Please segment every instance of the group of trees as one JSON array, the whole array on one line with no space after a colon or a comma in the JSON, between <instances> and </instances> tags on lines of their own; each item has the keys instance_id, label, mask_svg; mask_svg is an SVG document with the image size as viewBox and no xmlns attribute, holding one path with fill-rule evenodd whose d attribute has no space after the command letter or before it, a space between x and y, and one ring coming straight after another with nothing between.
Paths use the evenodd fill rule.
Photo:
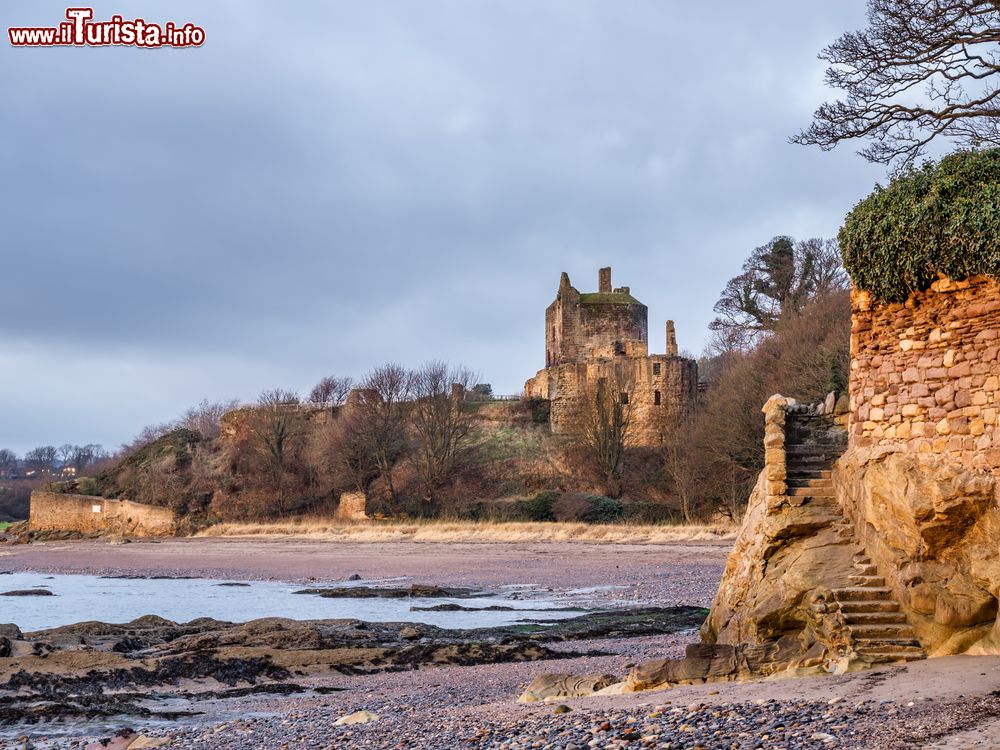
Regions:
<instances>
[{"instance_id":1,"label":"group of trees","mask_svg":"<svg viewBox=\"0 0 1000 750\"><path fill-rule=\"evenodd\" d=\"M15 452L8 449L0 449L0 479L12 479L22 475L49 476L67 468L73 469L76 474L82 473L85 469L108 459L110 455L101 445L95 444L79 445L65 444L57 448L53 446L42 446L29 450L20 459Z\"/></svg>"},{"instance_id":2,"label":"group of trees","mask_svg":"<svg viewBox=\"0 0 1000 750\"><path fill-rule=\"evenodd\" d=\"M228 467L233 480L228 500L254 516L263 502L278 512L296 511L325 502L345 491L360 491L392 512L408 505L409 510L427 514L438 507L441 492L457 475L468 468L478 440L473 429L474 415L463 406L466 394L475 392L479 380L470 370L435 361L413 370L392 363L375 368L356 384L346 378L323 378L304 402L295 392L278 389L264 392L253 407L243 410L243 427L228 450Z\"/></svg>"},{"instance_id":3,"label":"group of trees","mask_svg":"<svg viewBox=\"0 0 1000 750\"><path fill-rule=\"evenodd\" d=\"M760 406L776 392L804 401L816 401L831 391L847 392L850 326L849 282L842 266L836 241L816 239L798 242L781 235L753 251L739 275L728 282L715 308L719 316L711 325L714 334L700 362L701 375L710 383L697 408L685 417L665 442L665 469L686 516L718 510L738 518L763 462L763 422ZM733 289L746 291L734 296Z\"/></svg>"}]
</instances>

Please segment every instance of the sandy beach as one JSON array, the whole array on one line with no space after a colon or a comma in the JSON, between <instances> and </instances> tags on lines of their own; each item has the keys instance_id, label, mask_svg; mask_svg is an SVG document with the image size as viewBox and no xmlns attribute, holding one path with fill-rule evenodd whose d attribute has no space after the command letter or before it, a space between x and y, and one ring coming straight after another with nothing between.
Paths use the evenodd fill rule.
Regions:
<instances>
[{"instance_id":1,"label":"sandy beach","mask_svg":"<svg viewBox=\"0 0 1000 750\"><path fill-rule=\"evenodd\" d=\"M582 748L586 747L737 748L986 748L1000 746L1000 657L952 657L840 676L697 685L630 695L580 698L562 701L570 710L556 715L552 704L518 704L515 699L535 676L549 672L625 674L632 663L681 655L686 644L698 640L694 629L672 635L607 638L553 644L552 648L577 654L567 659L461 666L432 666L373 674L299 674L294 681L303 690L289 695L249 695L216 700L198 706L205 714L173 723L124 717L120 726L170 740L166 747L214 750L286 747L355 748ZM113 545L99 540L0 547L0 571L194 576L236 580L342 581L351 576L444 586L494 587L520 584L558 590L595 589L587 594L612 605L708 605L715 593L728 551L727 542L694 542L654 545L571 543L331 543L311 538L187 538ZM102 733L112 748L128 746L104 721L97 736L88 724L46 740L43 729L34 726L32 742L38 748L106 747L93 743ZM359 726L333 726L337 718L362 710L379 715L379 721ZM8 738L0 747L22 749L23 742Z\"/></svg>"}]
</instances>

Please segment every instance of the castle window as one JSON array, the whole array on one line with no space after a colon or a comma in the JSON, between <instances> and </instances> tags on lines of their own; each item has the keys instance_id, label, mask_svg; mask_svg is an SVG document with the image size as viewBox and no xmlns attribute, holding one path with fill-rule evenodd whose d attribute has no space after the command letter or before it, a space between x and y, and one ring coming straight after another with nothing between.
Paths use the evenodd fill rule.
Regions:
<instances>
[{"instance_id":1,"label":"castle window","mask_svg":"<svg viewBox=\"0 0 1000 750\"><path fill-rule=\"evenodd\" d=\"M627 392L621 392L621 403L626 406L629 402L629 396Z\"/></svg>"},{"instance_id":2,"label":"castle window","mask_svg":"<svg viewBox=\"0 0 1000 750\"><path fill-rule=\"evenodd\" d=\"M620 341L615 341L614 346L614 354L617 356L625 356L625 348L624 344Z\"/></svg>"},{"instance_id":3,"label":"castle window","mask_svg":"<svg viewBox=\"0 0 1000 750\"><path fill-rule=\"evenodd\" d=\"M661 395L660 391L654 391L654 405L661 405Z\"/></svg>"},{"instance_id":4,"label":"castle window","mask_svg":"<svg viewBox=\"0 0 1000 750\"><path fill-rule=\"evenodd\" d=\"M657 362L653 363L652 370L654 376L660 375L661 371L661 364Z\"/></svg>"}]
</instances>

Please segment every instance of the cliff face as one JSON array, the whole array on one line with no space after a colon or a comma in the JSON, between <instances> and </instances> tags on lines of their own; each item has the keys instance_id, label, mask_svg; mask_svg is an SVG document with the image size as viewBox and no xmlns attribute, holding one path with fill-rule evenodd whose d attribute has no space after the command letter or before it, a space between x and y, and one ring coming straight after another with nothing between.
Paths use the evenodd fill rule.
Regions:
<instances>
[{"instance_id":1,"label":"cliff face","mask_svg":"<svg viewBox=\"0 0 1000 750\"><path fill-rule=\"evenodd\" d=\"M836 478L838 495L854 525L858 537L893 593L931 657L966 652L1000 654L1000 624L997 620L998 594L1000 590L1000 511L997 499L997 480L992 473L968 469L956 457L931 452L911 453L874 449L854 449L842 458Z\"/></svg>"}]
</instances>

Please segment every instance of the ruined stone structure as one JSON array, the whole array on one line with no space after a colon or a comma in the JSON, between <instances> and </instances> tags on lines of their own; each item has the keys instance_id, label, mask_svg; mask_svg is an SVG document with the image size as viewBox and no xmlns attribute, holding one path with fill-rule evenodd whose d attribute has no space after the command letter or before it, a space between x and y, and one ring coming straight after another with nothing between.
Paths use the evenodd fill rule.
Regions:
<instances>
[{"instance_id":1,"label":"ruined stone structure","mask_svg":"<svg viewBox=\"0 0 1000 750\"><path fill-rule=\"evenodd\" d=\"M83 533L116 534L138 536L161 536L172 535L176 532L177 520L173 511L167 508L142 504L129 501L92 496L35 491L30 498L29 530L34 531L67 531Z\"/></svg>"},{"instance_id":2,"label":"ruined stone structure","mask_svg":"<svg viewBox=\"0 0 1000 750\"><path fill-rule=\"evenodd\" d=\"M660 444L669 425L692 404L697 394L697 362L679 355L673 321L666 323L665 354L648 354L648 308L631 295L630 287L613 288L610 267L599 270L598 292L581 293L571 284L567 273L562 274L556 298L545 311L545 368L525 383L525 398L548 399L551 403L550 424L554 434L572 434L580 430L589 394L594 394L600 382L618 384L631 406L633 423L632 440L635 445L656 446Z\"/></svg>"}]
</instances>

